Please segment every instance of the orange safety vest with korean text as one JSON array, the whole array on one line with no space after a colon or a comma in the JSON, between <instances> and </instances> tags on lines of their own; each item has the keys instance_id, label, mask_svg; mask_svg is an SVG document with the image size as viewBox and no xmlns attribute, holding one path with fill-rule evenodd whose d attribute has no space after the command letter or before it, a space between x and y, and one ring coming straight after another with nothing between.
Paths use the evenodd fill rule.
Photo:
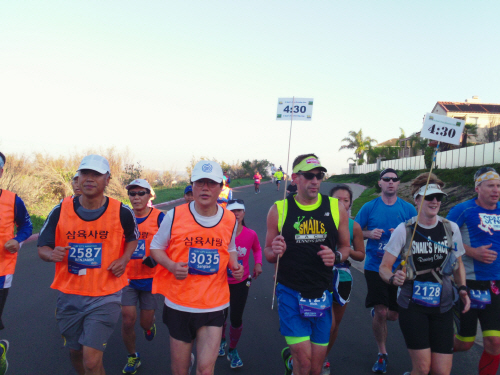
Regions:
<instances>
[{"instance_id":1,"label":"orange safety vest with korean text","mask_svg":"<svg viewBox=\"0 0 500 375\"><path fill-rule=\"evenodd\" d=\"M62 262L56 262L55 276L51 287L65 293L89 296L104 296L118 292L127 285L126 271L121 277L116 277L108 268L111 263L123 255L125 241L124 234L120 219L120 212L121 202L111 198L105 211L99 218L93 221L84 221L75 213L72 196L64 199L61 205L60 217L56 229L56 235L55 246L71 246Z\"/></svg>"},{"instance_id":2,"label":"orange safety vest with korean text","mask_svg":"<svg viewBox=\"0 0 500 375\"><path fill-rule=\"evenodd\" d=\"M5 243L14 238L15 218L15 204L16 194L7 190L1 190L0 201L0 276L14 274L16 264L17 260L18 252L12 254L4 248Z\"/></svg>"},{"instance_id":3,"label":"orange safety vest with korean text","mask_svg":"<svg viewBox=\"0 0 500 375\"><path fill-rule=\"evenodd\" d=\"M236 222L234 214L224 208L222 218L216 226L208 228L202 226L196 222L187 204L175 208L169 245L165 251L173 262L188 262L189 274L185 280L177 280L174 275L165 268L160 266L153 280L152 294L158 293L163 295L171 302L181 306L197 309L212 309L229 304L229 288L227 278L227 266L230 258L228 249Z\"/></svg>"}]
</instances>

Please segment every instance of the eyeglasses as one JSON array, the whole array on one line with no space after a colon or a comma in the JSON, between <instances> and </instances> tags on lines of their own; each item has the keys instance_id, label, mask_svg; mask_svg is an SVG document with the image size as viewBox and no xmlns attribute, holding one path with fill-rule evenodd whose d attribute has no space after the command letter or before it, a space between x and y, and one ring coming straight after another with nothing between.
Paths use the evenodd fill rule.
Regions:
<instances>
[{"instance_id":1,"label":"eyeglasses","mask_svg":"<svg viewBox=\"0 0 500 375\"><path fill-rule=\"evenodd\" d=\"M434 199L434 198L438 201L436 202L441 202L444 197L444 195L442 194L432 194L430 195L426 195L424 199L427 201L433 201Z\"/></svg>"},{"instance_id":2,"label":"eyeglasses","mask_svg":"<svg viewBox=\"0 0 500 375\"><path fill-rule=\"evenodd\" d=\"M243 204L244 204L244 200L240 199L232 199L228 201L228 205L236 203Z\"/></svg>"},{"instance_id":3,"label":"eyeglasses","mask_svg":"<svg viewBox=\"0 0 500 375\"><path fill-rule=\"evenodd\" d=\"M209 188L212 188L218 185L220 185L221 184L217 182L210 179L199 179L201 180L194 181L193 184L194 185L198 187L203 187L206 183Z\"/></svg>"},{"instance_id":4,"label":"eyeglasses","mask_svg":"<svg viewBox=\"0 0 500 375\"><path fill-rule=\"evenodd\" d=\"M324 176L325 178L325 173L323 172L314 173L310 172L299 172L296 174L304 176L305 179L310 180L314 179L315 176L317 180L323 180Z\"/></svg>"},{"instance_id":5,"label":"eyeglasses","mask_svg":"<svg viewBox=\"0 0 500 375\"><path fill-rule=\"evenodd\" d=\"M137 195L141 196L141 197L145 195L148 192L144 191L140 191L136 192L137 191L133 191L128 193L129 196L134 197Z\"/></svg>"},{"instance_id":6,"label":"eyeglasses","mask_svg":"<svg viewBox=\"0 0 500 375\"><path fill-rule=\"evenodd\" d=\"M400 178L396 177L382 177L381 179L382 181L387 182L391 181L396 182L400 181Z\"/></svg>"}]
</instances>

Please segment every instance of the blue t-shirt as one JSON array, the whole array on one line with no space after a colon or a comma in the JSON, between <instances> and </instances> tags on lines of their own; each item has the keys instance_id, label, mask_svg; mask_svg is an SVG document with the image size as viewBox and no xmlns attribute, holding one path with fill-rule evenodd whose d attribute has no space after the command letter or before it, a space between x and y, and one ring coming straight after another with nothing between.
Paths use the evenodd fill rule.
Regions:
<instances>
[{"instance_id":1,"label":"blue t-shirt","mask_svg":"<svg viewBox=\"0 0 500 375\"><path fill-rule=\"evenodd\" d=\"M364 269L378 272L384 252L384 248L390 239L391 233L389 229L397 227L401 222L404 222L417 215L417 212L414 206L399 197L393 205L386 205L380 196L362 206L355 219L360 225L363 230L383 229L384 232L379 240L368 239L366 250L366 255ZM394 266L397 267L400 262L399 257Z\"/></svg>"},{"instance_id":2,"label":"blue t-shirt","mask_svg":"<svg viewBox=\"0 0 500 375\"><path fill-rule=\"evenodd\" d=\"M460 229L462 235L463 243L474 248L486 245L493 244L489 250L493 250L499 252L500 248L500 204L497 202L497 208L493 210L489 210L481 207L476 204L476 198L475 198L454 206L447 215L447 219L456 223ZM500 256L491 264L487 264L476 260L464 254L462 257L466 272L466 279L471 280L500 280Z\"/></svg>"}]
</instances>

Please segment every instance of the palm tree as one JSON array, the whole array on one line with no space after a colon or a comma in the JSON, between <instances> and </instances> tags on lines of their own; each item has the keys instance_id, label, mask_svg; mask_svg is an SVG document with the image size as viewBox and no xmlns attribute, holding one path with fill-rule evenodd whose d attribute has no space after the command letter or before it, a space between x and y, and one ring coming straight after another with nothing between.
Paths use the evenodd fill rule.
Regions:
<instances>
[{"instance_id":1,"label":"palm tree","mask_svg":"<svg viewBox=\"0 0 500 375\"><path fill-rule=\"evenodd\" d=\"M372 143L377 143L376 140L369 137L363 137L362 128L357 132L353 131L349 131L349 137L344 138L341 142L347 142L347 144L340 147L339 151L343 149L349 149L354 150L355 159L349 158L355 161L358 165L362 164L364 161L363 155L371 148Z\"/></svg>"}]
</instances>

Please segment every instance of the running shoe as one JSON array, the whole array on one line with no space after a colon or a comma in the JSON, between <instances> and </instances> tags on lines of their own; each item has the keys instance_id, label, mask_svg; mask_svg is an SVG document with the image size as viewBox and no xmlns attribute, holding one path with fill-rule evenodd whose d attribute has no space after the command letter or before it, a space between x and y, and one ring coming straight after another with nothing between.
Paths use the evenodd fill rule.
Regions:
<instances>
[{"instance_id":1,"label":"running shoe","mask_svg":"<svg viewBox=\"0 0 500 375\"><path fill-rule=\"evenodd\" d=\"M386 373L387 370L388 356L387 354L380 354L379 352L378 357L378 358L374 365L373 364L372 371L375 373Z\"/></svg>"},{"instance_id":2,"label":"running shoe","mask_svg":"<svg viewBox=\"0 0 500 375\"><path fill-rule=\"evenodd\" d=\"M329 359L325 359L322 370L321 375L330 375L330 364L328 360Z\"/></svg>"},{"instance_id":3,"label":"running shoe","mask_svg":"<svg viewBox=\"0 0 500 375\"><path fill-rule=\"evenodd\" d=\"M128 355L127 363L122 372L125 374L134 374L138 371L137 370L141 364L139 352L134 354L132 355L133 354Z\"/></svg>"},{"instance_id":4,"label":"running shoe","mask_svg":"<svg viewBox=\"0 0 500 375\"><path fill-rule=\"evenodd\" d=\"M226 339L221 339L220 348L219 347L219 352L218 356L221 357L225 356L226 354L226 349L225 351L226 343Z\"/></svg>"},{"instance_id":5,"label":"running shoe","mask_svg":"<svg viewBox=\"0 0 500 375\"><path fill-rule=\"evenodd\" d=\"M190 375L195 361L195 357L193 353L191 353L191 357L190 366L188 371L188 375Z\"/></svg>"},{"instance_id":6,"label":"running shoe","mask_svg":"<svg viewBox=\"0 0 500 375\"><path fill-rule=\"evenodd\" d=\"M0 360L0 375L4 375L7 371L8 367L8 363L7 359L6 354L9 348L9 342L6 340L0 340L0 353L1 351Z\"/></svg>"},{"instance_id":7,"label":"running shoe","mask_svg":"<svg viewBox=\"0 0 500 375\"><path fill-rule=\"evenodd\" d=\"M144 331L145 336L146 340L151 341L153 340L156 334L156 326L154 323L150 330Z\"/></svg>"},{"instance_id":8,"label":"running shoe","mask_svg":"<svg viewBox=\"0 0 500 375\"><path fill-rule=\"evenodd\" d=\"M292 375L293 369L289 367L289 364L291 356L291 351L289 347L286 347L282 350L281 354L285 367L285 375Z\"/></svg>"},{"instance_id":9,"label":"running shoe","mask_svg":"<svg viewBox=\"0 0 500 375\"><path fill-rule=\"evenodd\" d=\"M238 353L237 349L233 349L228 352L228 354L227 358L230 362L230 366L231 368L235 368L242 367L243 365L243 363Z\"/></svg>"}]
</instances>

